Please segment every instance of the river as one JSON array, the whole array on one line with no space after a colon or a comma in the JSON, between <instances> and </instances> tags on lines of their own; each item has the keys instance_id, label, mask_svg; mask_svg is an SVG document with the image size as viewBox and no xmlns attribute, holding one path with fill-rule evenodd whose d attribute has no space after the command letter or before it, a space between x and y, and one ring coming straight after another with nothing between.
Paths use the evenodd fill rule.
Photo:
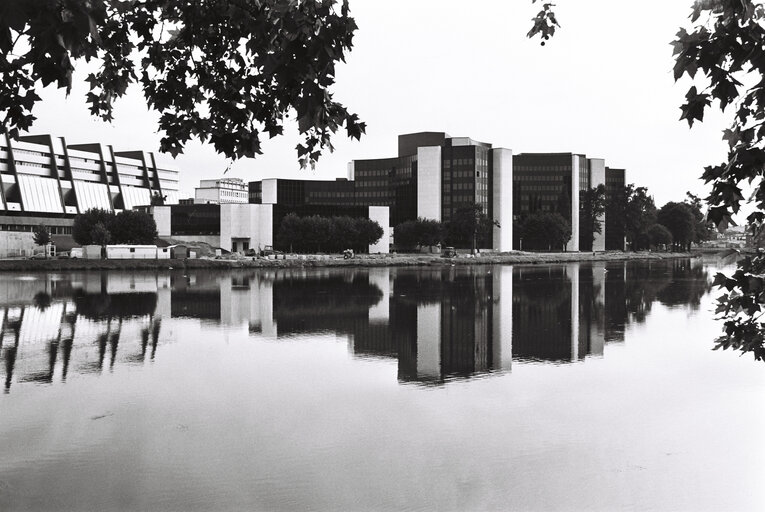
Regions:
<instances>
[{"instance_id":1,"label":"river","mask_svg":"<svg viewBox=\"0 0 765 512\"><path fill-rule=\"evenodd\" d=\"M760 439L765 427L763 364L734 353L710 350L721 326L713 319L715 266L696 260L678 260L554 265L344 269L279 269L242 272L179 271L0 274L0 510L141 510L176 511L247 510L765 510L765 449Z\"/></svg>"}]
</instances>

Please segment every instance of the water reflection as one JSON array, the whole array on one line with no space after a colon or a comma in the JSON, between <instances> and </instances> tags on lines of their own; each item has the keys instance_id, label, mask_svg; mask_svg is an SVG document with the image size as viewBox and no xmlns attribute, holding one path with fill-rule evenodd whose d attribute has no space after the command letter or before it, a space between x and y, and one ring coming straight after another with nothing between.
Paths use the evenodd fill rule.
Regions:
<instances>
[{"instance_id":1,"label":"water reflection","mask_svg":"<svg viewBox=\"0 0 765 512\"><path fill-rule=\"evenodd\" d=\"M71 373L97 373L113 369L115 364L142 365L154 360L159 345L173 340L172 323L194 319L228 328L246 328L252 337L286 341L303 334L330 333L346 339L352 356L396 359L399 381L432 384L511 371L513 363L544 362L564 364L603 356L606 344L622 342L627 325L643 322L655 302L672 307L698 308L702 296L710 289L708 276L700 260L675 260L667 262L613 263L509 267L446 267L339 270L287 269L231 273L103 273L45 274L29 277L0 275L0 360L5 393L17 382L53 383L66 380Z\"/></svg>"}]
</instances>

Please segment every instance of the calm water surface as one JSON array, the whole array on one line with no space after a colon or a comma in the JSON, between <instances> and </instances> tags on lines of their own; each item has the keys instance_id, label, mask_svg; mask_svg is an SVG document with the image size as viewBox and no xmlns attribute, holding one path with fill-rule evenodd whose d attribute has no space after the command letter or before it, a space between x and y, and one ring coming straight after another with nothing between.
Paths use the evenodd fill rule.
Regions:
<instances>
[{"instance_id":1,"label":"calm water surface","mask_svg":"<svg viewBox=\"0 0 765 512\"><path fill-rule=\"evenodd\" d=\"M196 272L21 274L0 275L0 510L453 510L765 510L764 366L748 357L710 350L719 329L710 312L715 294L708 283L716 270L697 261L548 266L345 270L289 270L229 273Z\"/></svg>"}]
</instances>

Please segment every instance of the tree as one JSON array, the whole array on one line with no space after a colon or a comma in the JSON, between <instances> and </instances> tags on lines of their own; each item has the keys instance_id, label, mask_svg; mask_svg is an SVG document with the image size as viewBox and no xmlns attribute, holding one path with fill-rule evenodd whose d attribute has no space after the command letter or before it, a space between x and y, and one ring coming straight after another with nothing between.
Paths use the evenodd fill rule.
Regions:
<instances>
[{"instance_id":1,"label":"tree","mask_svg":"<svg viewBox=\"0 0 765 512\"><path fill-rule=\"evenodd\" d=\"M365 218L358 218L356 221L356 231L358 235L355 246L361 249L366 249L371 245L375 244L382 238L384 231L382 227L375 221Z\"/></svg>"},{"instance_id":2,"label":"tree","mask_svg":"<svg viewBox=\"0 0 765 512\"><path fill-rule=\"evenodd\" d=\"M716 233L716 229L713 223L707 220L707 216L703 213L702 209L703 207L701 198L689 192L686 192L686 200L683 202L689 206L694 216L695 222L695 234L693 242L698 243L714 238Z\"/></svg>"},{"instance_id":3,"label":"tree","mask_svg":"<svg viewBox=\"0 0 765 512\"><path fill-rule=\"evenodd\" d=\"M416 220L405 221L394 228L394 239L397 246L403 248L413 248L419 245L424 246L434 246L442 243L444 236L444 226L441 222L430 219L419 218Z\"/></svg>"},{"instance_id":4,"label":"tree","mask_svg":"<svg viewBox=\"0 0 765 512\"><path fill-rule=\"evenodd\" d=\"M153 244L157 237L157 229L153 216L145 212L132 210L125 210L116 215L107 226L111 236L112 243L119 244Z\"/></svg>"},{"instance_id":5,"label":"tree","mask_svg":"<svg viewBox=\"0 0 765 512\"><path fill-rule=\"evenodd\" d=\"M603 231L603 220L605 212L605 186L601 184L595 187L584 191L581 196L580 209L580 244L581 250L592 250L595 234L601 234Z\"/></svg>"},{"instance_id":6,"label":"tree","mask_svg":"<svg viewBox=\"0 0 765 512\"><path fill-rule=\"evenodd\" d=\"M150 205L153 206L164 206L167 196L163 196L160 192L156 191L152 194L152 195L150 199Z\"/></svg>"},{"instance_id":7,"label":"tree","mask_svg":"<svg viewBox=\"0 0 765 512\"><path fill-rule=\"evenodd\" d=\"M343 0L338 11L335 1L237 0L200 2L155 0L76 0L54 1L6 0L0 3L0 110L4 115L0 129L14 137L31 126L34 120L33 109L40 99L35 88L55 83L70 92L75 62L84 60L96 61L100 67L86 78L90 91L87 96L92 114L111 122L114 103L132 83L139 83L148 106L159 113L159 129L162 133L161 150L177 156L192 136L210 143L229 158L252 157L261 152L261 135L273 137L282 133L285 118L295 116L303 141L296 147L301 165L314 164L323 149L332 149L330 138L343 125L349 137L358 139L366 128L359 118L333 99L331 88L335 79L335 67L351 49L356 25L349 13L348 0Z\"/></svg>"},{"instance_id":8,"label":"tree","mask_svg":"<svg viewBox=\"0 0 765 512\"><path fill-rule=\"evenodd\" d=\"M110 225L114 216L112 212L101 209L90 209L78 215L74 218L72 233L72 237L77 244L84 245L104 245L109 242L101 243L93 239L94 228L99 224L108 234Z\"/></svg>"},{"instance_id":9,"label":"tree","mask_svg":"<svg viewBox=\"0 0 765 512\"><path fill-rule=\"evenodd\" d=\"M449 244L457 247L470 247L474 253L479 243L483 246L489 245L493 226L499 226L499 222L491 220L486 214L482 206L477 204L472 204L457 209L446 226L447 236L447 240Z\"/></svg>"},{"instance_id":10,"label":"tree","mask_svg":"<svg viewBox=\"0 0 765 512\"><path fill-rule=\"evenodd\" d=\"M670 246L673 242L673 236L669 229L661 224L655 224L648 228L647 233L651 246L655 248L662 246Z\"/></svg>"},{"instance_id":11,"label":"tree","mask_svg":"<svg viewBox=\"0 0 765 512\"><path fill-rule=\"evenodd\" d=\"M617 249L624 250L624 240L626 236L626 214L627 200L629 187L635 188L631 185L607 190L606 198L605 210L606 220L606 250ZM615 240L620 240L614 245Z\"/></svg>"},{"instance_id":12,"label":"tree","mask_svg":"<svg viewBox=\"0 0 765 512\"><path fill-rule=\"evenodd\" d=\"M283 218L276 234L276 241L277 247L294 252L318 252L322 250L337 252L350 248L359 251L366 251L369 246L379 241L384 233L383 229L377 222L364 218L353 218L345 216L325 217L316 215L309 217L300 217L294 213L290 213Z\"/></svg>"},{"instance_id":13,"label":"tree","mask_svg":"<svg viewBox=\"0 0 765 512\"><path fill-rule=\"evenodd\" d=\"M634 184L630 184L625 187L626 204L624 210L625 234L632 250L638 250L648 248L649 242L647 235L647 231L649 227L656 223L656 207L652 198L645 187L635 187Z\"/></svg>"},{"instance_id":14,"label":"tree","mask_svg":"<svg viewBox=\"0 0 765 512\"><path fill-rule=\"evenodd\" d=\"M35 244L43 247L44 248L46 259L48 255L47 246L51 241L51 237L48 228L42 223L35 227L33 234L33 240Z\"/></svg>"},{"instance_id":15,"label":"tree","mask_svg":"<svg viewBox=\"0 0 765 512\"><path fill-rule=\"evenodd\" d=\"M300 217L294 213L290 213L283 218L277 231L275 241L278 247L287 249L291 252L301 252L303 240L302 221Z\"/></svg>"},{"instance_id":16,"label":"tree","mask_svg":"<svg viewBox=\"0 0 765 512\"><path fill-rule=\"evenodd\" d=\"M693 242L696 235L696 220L690 207L686 203L669 202L660 209L657 215L657 222L663 225L671 232L675 248L681 250L690 250L691 243Z\"/></svg>"},{"instance_id":17,"label":"tree","mask_svg":"<svg viewBox=\"0 0 765 512\"><path fill-rule=\"evenodd\" d=\"M104 246L110 243L112 239L111 234L106 224L102 222L97 222L90 231L89 236L89 241L87 245L91 244Z\"/></svg>"},{"instance_id":18,"label":"tree","mask_svg":"<svg viewBox=\"0 0 765 512\"><path fill-rule=\"evenodd\" d=\"M419 243L418 230L417 232L416 221L410 220L399 224L394 227L394 241L398 249L414 249Z\"/></svg>"},{"instance_id":19,"label":"tree","mask_svg":"<svg viewBox=\"0 0 765 512\"><path fill-rule=\"evenodd\" d=\"M523 248L529 250L561 250L571 238L572 234L571 223L558 213L540 212L528 216L519 224L519 234L522 241Z\"/></svg>"}]
</instances>

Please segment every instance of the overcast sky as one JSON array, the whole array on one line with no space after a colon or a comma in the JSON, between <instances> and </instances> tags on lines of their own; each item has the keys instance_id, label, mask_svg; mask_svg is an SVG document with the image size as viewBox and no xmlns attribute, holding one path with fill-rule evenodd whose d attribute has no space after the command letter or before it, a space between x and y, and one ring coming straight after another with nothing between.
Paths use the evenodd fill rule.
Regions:
<instances>
[{"instance_id":1,"label":"overcast sky","mask_svg":"<svg viewBox=\"0 0 765 512\"><path fill-rule=\"evenodd\" d=\"M299 140L295 125L289 124L283 136L264 143L261 157L237 161L227 175L250 180L272 177L296 177L327 179L344 176L349 160L395 156L398 134L429 130L470 137L520 152L575 152L606 159L608 166L627 168L627 181L648 187L659 205L671 200L682 200L687 190L702 194L707 189L699 179L704 165L723 162L727 150L720 133L727 123L722 114L709 115L705 123L690 130L686 122L677 120L689 82L674 83L671 41L679 26L686 24L692 0L645 0L638 2L606 0L559 0L557 10L562 29L545 47L525 37L536 9L529 0L385 0L350 0L351 10L359 26L348 61L338 68L335 98L360 115L369 127L359 143L340 134L334 139L335 153L323 155L315 171L299 169L294 148ZM156 114L148 112L137 86L117 106L113 125L90 118L84 98L87 87L79 84L67 99L61 90L47 88L35 113L39 117L31 132L65 135L70 143L100 141L122 149L157 150L160 137L156 130ZM222 176L228 162L210 147L192 142L174 164L182 171L182 192L190 196L200 179Z\"/></svg>"}]
</instances>

